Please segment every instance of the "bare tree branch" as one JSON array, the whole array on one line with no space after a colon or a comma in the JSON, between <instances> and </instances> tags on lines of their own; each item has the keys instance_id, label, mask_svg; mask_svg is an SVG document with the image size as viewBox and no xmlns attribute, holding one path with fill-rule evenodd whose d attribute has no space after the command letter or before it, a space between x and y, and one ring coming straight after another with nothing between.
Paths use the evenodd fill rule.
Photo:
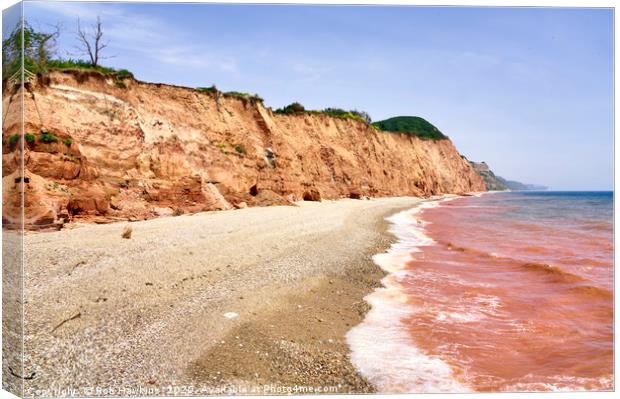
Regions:
<instances>
[{"instance_id":1,"label":"bare tree branch","mask_svg":"<svg viewBox=\"0 0 620 399\"><path fill-rule=\"evenodd\" d=\"M99 60L105 58L100 55L102 50L108 46L109 42L103 42L103 34L102 23L99 15L95 24L91 26L92 32L90 33L81 26L79 17L77 20L77 28L76 35L81 45L76 48L81 51L83 55L87 55L89 58L92 65L97 67Z\"/></svg>"}]
</instances>

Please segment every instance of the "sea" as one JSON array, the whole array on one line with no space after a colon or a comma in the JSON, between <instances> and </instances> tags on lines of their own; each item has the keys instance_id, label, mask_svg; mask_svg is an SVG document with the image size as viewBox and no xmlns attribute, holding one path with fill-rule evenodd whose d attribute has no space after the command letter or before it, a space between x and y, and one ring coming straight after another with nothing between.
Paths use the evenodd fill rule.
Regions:
<instances>
[{"instance_id":1,"label":"sea","mask_svg":"<svg viewBox=\"0 0 620 399\"><path fill-rule=\"evenodd\" d=\"M430 200L415 208L389 217L390 229L397 239L388 252L376 255L373 260L389 274L382 280L383 286L364 299L372 306L364 321L347 333L352 362L359 372L382 392L468 392L606 391L613 390L613 299L614 291L613 192L503 192Z\"/></svg>"}]
</instances>

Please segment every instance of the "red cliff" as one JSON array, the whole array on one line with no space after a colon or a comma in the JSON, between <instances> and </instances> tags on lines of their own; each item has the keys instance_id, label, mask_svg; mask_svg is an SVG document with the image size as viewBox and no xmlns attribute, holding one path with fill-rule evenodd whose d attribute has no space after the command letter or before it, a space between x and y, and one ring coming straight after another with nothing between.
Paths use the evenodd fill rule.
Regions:
<instances>
[{"instance_id":1,"label":"red cliff","mask_svg":"<svg viewBox=\"0 0 620 399\"><path fill-rule=\"evenodd\" d=\"M309 200L390 196L424 196L446 193L461 193L485 190L484 182L449 140L423 140L409 135L379 132L361 122L318 114L276 115L254 98L239 98L168 85L145 83L129 79L118 81L95 72L58 71L28 83L24 98L25 133L30 133L24 141L25 189L25 223L27 228L58 226L69 220L81 219L99 222L142 219L179 213L287 203L303 199ZM13 112L4 120L3 143L4 222L17 223L19 204L9 193L19 180L20 145L9 137L19 132L19 119ZM20 93L14 92L11 100L14 105ZM6 106L11 96L9 92L3 100Z\"/></svg>"}]
</instances>

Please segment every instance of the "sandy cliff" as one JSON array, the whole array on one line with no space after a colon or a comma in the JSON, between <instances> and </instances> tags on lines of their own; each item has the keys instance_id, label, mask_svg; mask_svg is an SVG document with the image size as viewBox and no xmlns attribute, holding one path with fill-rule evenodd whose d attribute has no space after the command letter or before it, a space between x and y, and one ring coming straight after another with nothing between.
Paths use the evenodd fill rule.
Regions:
<instances>
[{"instance_id":1,"label":"sandy cliff","mask_svg":"<svg viewBox=\"0 0 620 399\"><path fill-rule=\"evenodd\" d=\"M28 228L59 226L69 220L83 219L98 222L127 219L132 220L206 210L221 210L236 207L281 204L300 199L308 200L412 195L420 196L486 190L483 180L461 156L449 140L427 141L404 135L378 132L361 122L317 114L275 115L259 101L196 91L192 89L125 79L122 83L93 72L52 72L47 78L30 81L24 99L25 131L33 134L25 144L25 223ZM3 132L3 182L5 194L19 181L19 142L10 144L10 136L19 132L18 117L6 117ZM13 196L4 195L4 223L14 223L19 205ZM11 94L8 88L3 99L6 105ZM49 132L48 140L41 138L44 132Z\"/></svg>"}]
</instances>

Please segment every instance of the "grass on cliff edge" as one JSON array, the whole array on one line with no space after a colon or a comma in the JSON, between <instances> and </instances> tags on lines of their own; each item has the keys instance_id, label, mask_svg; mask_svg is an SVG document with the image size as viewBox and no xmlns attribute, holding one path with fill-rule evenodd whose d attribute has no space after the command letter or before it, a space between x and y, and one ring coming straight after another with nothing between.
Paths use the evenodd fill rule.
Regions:
<instances>
[{"instance_id":1,"label":"grass on cliff edge","mask_svg":"<svg viewBox=\"0 0 620 399\"><path fill-rule=\"evenodd\" d=\"M99 72L105 75L113 76L120 79L129 78L134 78L132 73L125 69L118 70L113 68L101 66L100 65L94 66L90 63L82 60L66 59L54 59L47 62L47 67L50 69L72 69L91 70Z\"/></svg>"},{"instance_id":2,"label":"grass on cliff edge","mask_svg":"<svg viewBox=\"0 0 620 399\"><path fill-rule=\"evenodd\" d=\"M380 121L374 122L372 125L380 131L404 133L404 134L413 135L422 139L431 140L437 140L448 139L442 132L429 122L420 117L406 116L399 116Z\"/></svg>"},{"instance_id":3,"label":"grass on cliff edge","mask_svg":"<svg viewBox=\"0 0 620 399\"><path fill-rule=\"evenodd\" d=\"M290 115L303 113L312 114L322 114L338 118L351 119L359 121L370 125L371 120L370 116L365 111L351 110L346 110L339 108L332 107L321 110L306 110L304 106L298 102L294 102L284 107L274 110L274 114L285 114Z\"/></svg>"},{"instance_id":4,"label":"grass on cliff edge","mask_svg":"<svg viewBox=\"0 0 620 399\"><path fill-rule=\"evenodd\" d=\"M245 92L233 91L223 92L219 91L215 85L208 87L198 87L194 88L195 91L203 93L210 93L216 95L221 95L225 97L230 97L239 98L245 100L245 99L254 100L260 102L264 102L264 99L257 94L253 94Z\"/></svg>"}]
</instances>

